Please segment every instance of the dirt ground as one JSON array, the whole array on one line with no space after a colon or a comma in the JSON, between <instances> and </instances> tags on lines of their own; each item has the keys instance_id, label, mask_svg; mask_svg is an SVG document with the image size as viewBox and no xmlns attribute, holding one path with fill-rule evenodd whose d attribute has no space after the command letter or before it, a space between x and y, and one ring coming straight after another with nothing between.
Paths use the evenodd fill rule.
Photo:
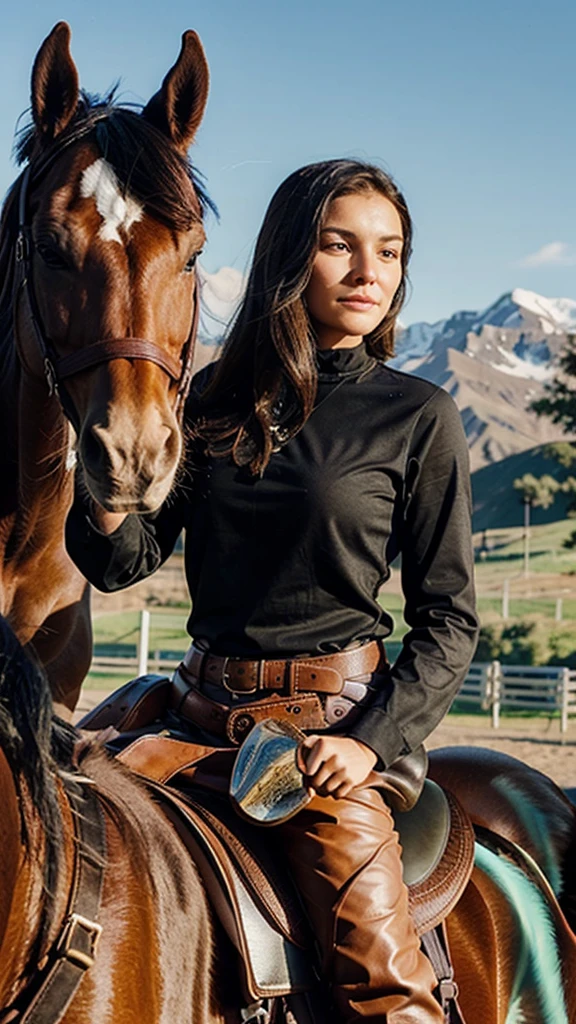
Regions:
<instances>
[{"instance_id":1,"label":"dirt ground","mask_svg":"<svg viewBox=\"0 0 576 1024\"><path fill-rule=\"evenodd\" d=\"M498 730L492 729L487 718L483 723L481 717L450 715L432 734L427 743L429 749L446 746L467 745L486 747L503 752L521 760L551 777L562 788L576 787L576 722L570 722L567 732L561 737L559 719L506 717Z\"/></svg>"},{"instance_id":2,"label":"dirt ground","mask_svg":"<svg viewBox=\"0 0 576 1024\"><path fill-rule=\"evenodd\" d=\"M548 775L559 785L564 788L576 787L576 721L571 721L566 733L562 736L558 719L538 718L504 717L498 730L493 729L487 716L451 715L432 733L427 743L429 749L446 746L465 745L488 747L512 755ZM86 690L82 696L78 708L78 716L93 707L106 696L106 691Z\"/></svg>"}]
</instances>

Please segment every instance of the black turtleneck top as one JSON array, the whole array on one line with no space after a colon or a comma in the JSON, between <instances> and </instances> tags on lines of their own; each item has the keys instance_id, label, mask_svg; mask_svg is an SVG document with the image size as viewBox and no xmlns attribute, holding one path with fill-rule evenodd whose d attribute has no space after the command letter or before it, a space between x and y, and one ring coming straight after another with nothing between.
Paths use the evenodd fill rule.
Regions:
<instances>
[{"instance_id":1,"label":"black turtleneck top","mask_svg":"<svg viewBox=\"0 0 576 1024\"><path fill-rule=\"evenodd\" d=\"M468 453L457 407L447 393L428 382L377 363L361 346L318 353L319 385L315 409L300 432L274 453L262 478L254 478L227 459L209 459L204 470L192 465L181 484L155 515L131 516L109 537L96 530L79 494L67 522L67 549L78 567L97 588L112 592L147 577L168 558L181 531L185 529L185 570L192 600L188 631L197 640L204 639L216 653L232 656L287 656L330 652L367 638L386 638L393 630L393 620L378 602L378 593L390 576L390 563L401 552L406 622L410 628L386 686L347 731L373 748L385 766L420 744L445 714L468 669L477 640L471 543ZM205 380L209 367L195 378L189 410Z\"/></svg>"}]
</instances>

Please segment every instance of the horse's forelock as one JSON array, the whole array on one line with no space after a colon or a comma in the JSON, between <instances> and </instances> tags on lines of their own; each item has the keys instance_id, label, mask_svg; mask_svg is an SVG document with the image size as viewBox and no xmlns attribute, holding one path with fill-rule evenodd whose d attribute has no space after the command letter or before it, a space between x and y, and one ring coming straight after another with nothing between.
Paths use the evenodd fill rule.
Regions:
<instances>
[{"instance_id":1,"label":"horse's forelock","mask_svg":"<svg viewBox=\"0 0 576 1024\"><path fill-rule=\"evenodd\" d=\"M171 228L184 231L202 219L207 209L217 212L200 179L190 162L163 134L142 116L141 107L118 104L115 99L116 87L103 97L93 96L85 92L81 93L77 111L66 129L47 150L43 149L34 123L19 130L15 145L15 154L18 164L28 160L41 171L44 164L50 161L74 141L82 139L95 142L102 155L113 168L122 186L143 205L151 215Z\"/></svg>"}]
</instances>

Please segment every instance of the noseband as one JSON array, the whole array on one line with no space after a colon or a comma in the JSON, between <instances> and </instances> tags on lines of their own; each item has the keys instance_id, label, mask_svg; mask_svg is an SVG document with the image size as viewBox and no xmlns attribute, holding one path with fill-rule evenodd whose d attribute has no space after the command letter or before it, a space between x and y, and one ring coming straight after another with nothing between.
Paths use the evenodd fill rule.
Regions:
<instances>
[{"instance_id":1,"label":"noseband","mask_svg":"<svg viewBox=\"0 0 576 1024\"><path fill-rule=\"evenodd\" d=\"M61 358L53 344L44 331L32 278L32 257L35 247L31 226L27 219L27 203L33 169L29 163L23 174L20 182L18 214L19 225L15 251L15 294L20 293L26 298L29 318L43 364L45 376L50 394L56 394L64 413L78 433L80 420L69 392L63 382L74 375L97 365L118 359L143 360L159 366L178 386L174 411L177 418L181 417L191 381L194 352L199 320L199 285L196 277L193 318L189 335L183 347L181 358L177 360L155 343L145 339L131 337L103 339ZM45 172L68 146L86 134L80 130L49 152L34 170L34 178Z\"/></svg>"}]
</instances>

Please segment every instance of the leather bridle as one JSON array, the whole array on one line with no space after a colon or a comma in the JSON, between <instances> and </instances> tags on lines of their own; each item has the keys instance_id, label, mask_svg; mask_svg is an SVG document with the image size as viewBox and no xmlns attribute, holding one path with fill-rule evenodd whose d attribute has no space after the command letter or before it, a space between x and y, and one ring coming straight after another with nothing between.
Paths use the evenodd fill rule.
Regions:
<instances>
[{"instance_id":1,"label":"leather bridle","mask_svg":"<svg viewBox=\"0 0 576 1024\"><path fill-rule=\"evenodd\" d=\"M47 171L66 148L87 133L86 129L72 134L62 143L51 150L35 165L29 164L21 176L18 199L18 232L15 249L15 294L27 303L27 314L43 365L44 373L50 394L56 395L64 413L78 434L80 421L70 394L64 382L78 373L100 364L118 359L142 360L156 364L178 385L174 413L180 420L191 383L193 359L199 319L199 285L196 277L192 325L180 358L176 359L155 343L146 339L131 337L101 339L86 347L63 357L59 356L55 346L44 331L32 277L32 258L35 247L31 226L28 222L27 203L32 180L36 180Z\"/></svg>"}]
</instances>

